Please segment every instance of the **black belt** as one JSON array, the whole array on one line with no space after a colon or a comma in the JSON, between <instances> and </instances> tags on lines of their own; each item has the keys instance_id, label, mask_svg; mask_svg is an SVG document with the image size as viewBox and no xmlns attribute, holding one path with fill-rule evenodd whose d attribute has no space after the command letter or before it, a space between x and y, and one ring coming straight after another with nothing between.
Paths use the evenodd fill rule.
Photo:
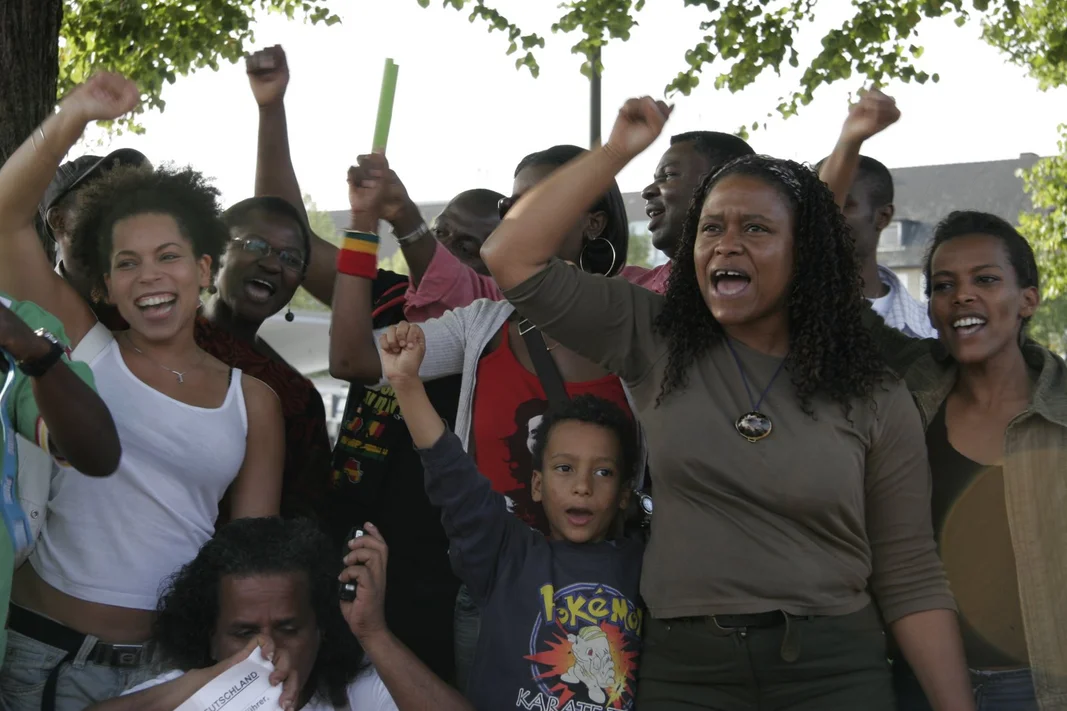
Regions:
<instances>
[{"instance_id":1,"label":"black belt","mask_svg":"<svg viewBox=\"0 0 1067 711\"><path fill-rule=\"evenodd\" d=\"M677 621L689 623L712 624L723 630L736 630L773 628L786 624L786 616L780 609L766 612L750 614L716 615L676 618L667 621Z\"/></svg>"},{"instance_id":2,"label":"black belt","mask_svg":"<svg viewBox=\"0 0 1067 711\"><path fill-rule=\"evenodd\" d=\"M73 630L59 623L24 608L12 604L9 611L8 628L16 632L46 645L66 651L66 655L50 672L44 688L42 700L42 711L55 711L55 696L60 668L76 658L88 635ZM138 667L148 662L152 652L152 643L136 644L111 644L97 641L86 657L86 662L115 667Z\"/></svg>"},{"instance_id":3,"label":"black belt","mask_svg":"<svg viewBox=\"0 0 1067 711\"><path fill-rule=\"evenodd\" d=\"M709 620L723 629L753 629L777 627L786 624L786 615L780 610L759 613L734 615L720 615L710 616Z\"/></svg>"},{"instance_id":4,"label":"black belt","mask_svg":"<svg viewBox=\"0 0 1067 711\"><path fill-rule=\"evenodd\" d=\"M813 616L800 617L788 614L780 610L749 614L721 615L681 618L684 622L694 622L712 625L721 631L733 634L740 634L743 638L748 630L785 627L781 648L781 658L787 662L794 662L799 658L800 648L800 630L796 624L797 620L811 620Z\"/></svg>"}]
</instances>

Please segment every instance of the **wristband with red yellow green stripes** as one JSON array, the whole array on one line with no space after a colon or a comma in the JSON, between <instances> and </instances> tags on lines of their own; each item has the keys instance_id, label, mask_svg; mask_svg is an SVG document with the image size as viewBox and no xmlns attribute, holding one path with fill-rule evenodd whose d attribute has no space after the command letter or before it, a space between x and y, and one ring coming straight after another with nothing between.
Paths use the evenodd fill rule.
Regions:
<instances>
[{"instance_id":1,"label":"wristband with red yellow green stripes","mask_svg":"<svg viewBox=\"0 0 1067 711\"><path fill-rule=\"evenodd\" d=\"M339 273L374 280L377 275L377 257L379 246L379 236L373 233L351 230L345 230L343 243L337 257L337 269Z\"/></svg>"}]
</instances>

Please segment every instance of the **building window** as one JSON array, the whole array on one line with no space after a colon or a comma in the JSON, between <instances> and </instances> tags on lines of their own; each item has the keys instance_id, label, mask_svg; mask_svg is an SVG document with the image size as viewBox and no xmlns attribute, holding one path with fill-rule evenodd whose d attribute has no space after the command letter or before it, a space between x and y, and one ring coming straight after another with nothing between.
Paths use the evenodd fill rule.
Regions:
<instances>
[{"instance_id":1,"label":"building window","mask_svg":"<svg viewBox=\"0 0 1067 711\"><path fill-rule=\"evenodd\" d=\"M903 227L902 222L895 220L881 233L878 249L880 251L898 251L902 249L902 237Z\"/></svg>"}]
</instances>

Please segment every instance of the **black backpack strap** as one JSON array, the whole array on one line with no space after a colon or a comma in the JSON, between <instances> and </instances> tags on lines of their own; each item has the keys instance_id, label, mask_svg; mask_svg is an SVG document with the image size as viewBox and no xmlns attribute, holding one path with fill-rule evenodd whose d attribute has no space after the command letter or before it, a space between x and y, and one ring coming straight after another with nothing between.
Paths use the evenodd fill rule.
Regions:
<instances>
[{"instance_id":1,"label":"black backpack strap","mask_svg":"<svg viewBox=\"0 0 1067 711\"><path fill-rule=\"evenodd\" d=\"M518 323L518 330L525 343L535 370L545 392L551 407L560 407L566 404L570 399L565 388L563 379L548 350L541 332L529 320L523 319Z\"/></svg>"}]
</instances>

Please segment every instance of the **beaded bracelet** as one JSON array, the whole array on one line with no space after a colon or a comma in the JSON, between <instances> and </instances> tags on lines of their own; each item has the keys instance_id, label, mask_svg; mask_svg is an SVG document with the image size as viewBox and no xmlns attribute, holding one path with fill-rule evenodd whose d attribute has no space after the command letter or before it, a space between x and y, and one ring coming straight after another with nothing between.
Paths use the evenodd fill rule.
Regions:
<instances>
[{"instance_id":1,"label":"beaded bracelet","mask_svg":"<svg viewBox=\"0 0 1067 711\"><path fill-rule=\"evenodd\" d=\"M337 256L337 272L348 275L370 279L375 279L377 275L377 256L379 248L379 238L377 234L352 230L345 230L343 242Z\"/></svg>"}]
</instances>

